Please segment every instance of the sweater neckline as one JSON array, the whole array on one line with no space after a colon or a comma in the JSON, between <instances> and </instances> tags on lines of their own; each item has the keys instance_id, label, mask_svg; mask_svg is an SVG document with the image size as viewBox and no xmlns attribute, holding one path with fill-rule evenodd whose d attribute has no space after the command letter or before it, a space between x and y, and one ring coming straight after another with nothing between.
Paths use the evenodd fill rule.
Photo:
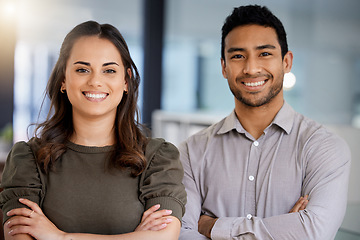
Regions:
<instances>
[{"instance_id":1,"label":"sweater neckline","mask_svg":"<svg viewBox=\"0 0 360 240\"><path fill-rule=\"evenodd\" d=\"M72 150L77 152L86 153L102 153L109 152L113 150L114 150L114 145L108 146L99 147L97 146L88 146L76 144L70 141L67 142L67 147Z\"/></svg>"}]
</instances>

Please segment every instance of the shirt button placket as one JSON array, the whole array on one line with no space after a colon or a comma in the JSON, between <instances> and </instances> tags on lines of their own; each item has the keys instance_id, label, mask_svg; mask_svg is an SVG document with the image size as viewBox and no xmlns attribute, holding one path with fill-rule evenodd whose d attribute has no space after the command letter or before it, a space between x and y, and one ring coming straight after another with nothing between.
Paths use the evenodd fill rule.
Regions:
<instances>
[{"instance_id":1,"label":"shirt button placket","mask_svg":"<svg viewBox=\"0 0 360 240\"><path fill-rule=\"evenodd\" d=\"M252 219L254 214L256 214L256 186L255 182L256 174L258 170L258 166L260 159L260 149L258 149L259 145L260 145L258 141L253 141L251 146L248 173L248 179L247 188L248 190L246 196L246 208L245 206L246 217L247 221Z\"/></svg>"}]
</instances>

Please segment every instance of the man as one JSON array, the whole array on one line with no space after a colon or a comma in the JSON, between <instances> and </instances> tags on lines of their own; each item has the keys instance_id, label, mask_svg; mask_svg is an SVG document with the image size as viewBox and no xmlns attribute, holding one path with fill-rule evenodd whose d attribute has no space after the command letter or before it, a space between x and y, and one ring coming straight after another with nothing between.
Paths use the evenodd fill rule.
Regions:
<instances>
[{"instance_id":1,"label":"man","mask_svg":"<svg viewBox=\"0 0 360 240\"><path fill-rule=\"evenodd\" d=\"M222 54L221 61L223 77L227 79L235 100L235 109L228 117L191 137L179 147L185 174L183 181L189 196L180 236L181 240L214 239L333 239L343 220L347 202L347 192L350 162L350 152L345 142L317 123L294 111L284 100L282 87L284 74L291 71L293 56L292 52L288 50L285 30L281 22L267 8L254 5L235 8L222 27Z\"/></svg>"}]
</instances>

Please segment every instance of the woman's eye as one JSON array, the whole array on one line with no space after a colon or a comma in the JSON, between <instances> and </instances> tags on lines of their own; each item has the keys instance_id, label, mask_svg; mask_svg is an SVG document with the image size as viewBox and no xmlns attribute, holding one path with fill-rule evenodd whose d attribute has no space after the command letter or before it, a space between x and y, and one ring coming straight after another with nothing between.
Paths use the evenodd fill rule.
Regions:
<instances>
[{"instance_id":1,"label":"woman's eye","mask_svg":"<svg viewBox=\"0 0 360 240\"><path fill-rule=\"evenodd\" d=\"M116 71L112 69L108 69L103 72L105 73L116 73Z\"/></svg>"},{"instance_id":2,"label":"woman's eye","mask_svg":"<svg viewBox=\"0 0 360 240\"><path fill-rule=\"evenodd\" d=\"M89 72L87 69L83 68L80 68L76 69L76 72L81 73L85 73Z\"/></svg>"}]
</instances>

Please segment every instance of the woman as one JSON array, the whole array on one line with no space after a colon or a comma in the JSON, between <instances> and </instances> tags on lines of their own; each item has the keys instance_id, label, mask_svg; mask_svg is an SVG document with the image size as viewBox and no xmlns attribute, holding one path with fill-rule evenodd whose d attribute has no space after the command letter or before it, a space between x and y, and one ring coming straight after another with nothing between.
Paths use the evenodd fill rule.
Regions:
<instances>
[{"instance_id":1,"label":"woman","mask_svg":"<svg viewBox=\"0 0 360 240\"><path fill-rule=\"evenodd\" d=\"M60 51L60 55L48 82L47 91L51 101L51 107L47 120L37 127L35 137L29 141L16 143L9 154L4 171L2 181L1 206L4 213L5 239L129 239L178 239L186 196L182 181L183 171L178 158L178 151L174 146L159 139L147 139L143 134L136 119L139 78L137 69L131 58L126 42L116 28L107 24L100 25L92 20L76 26L65 38Z\"/></svg>"}]
</instances>

